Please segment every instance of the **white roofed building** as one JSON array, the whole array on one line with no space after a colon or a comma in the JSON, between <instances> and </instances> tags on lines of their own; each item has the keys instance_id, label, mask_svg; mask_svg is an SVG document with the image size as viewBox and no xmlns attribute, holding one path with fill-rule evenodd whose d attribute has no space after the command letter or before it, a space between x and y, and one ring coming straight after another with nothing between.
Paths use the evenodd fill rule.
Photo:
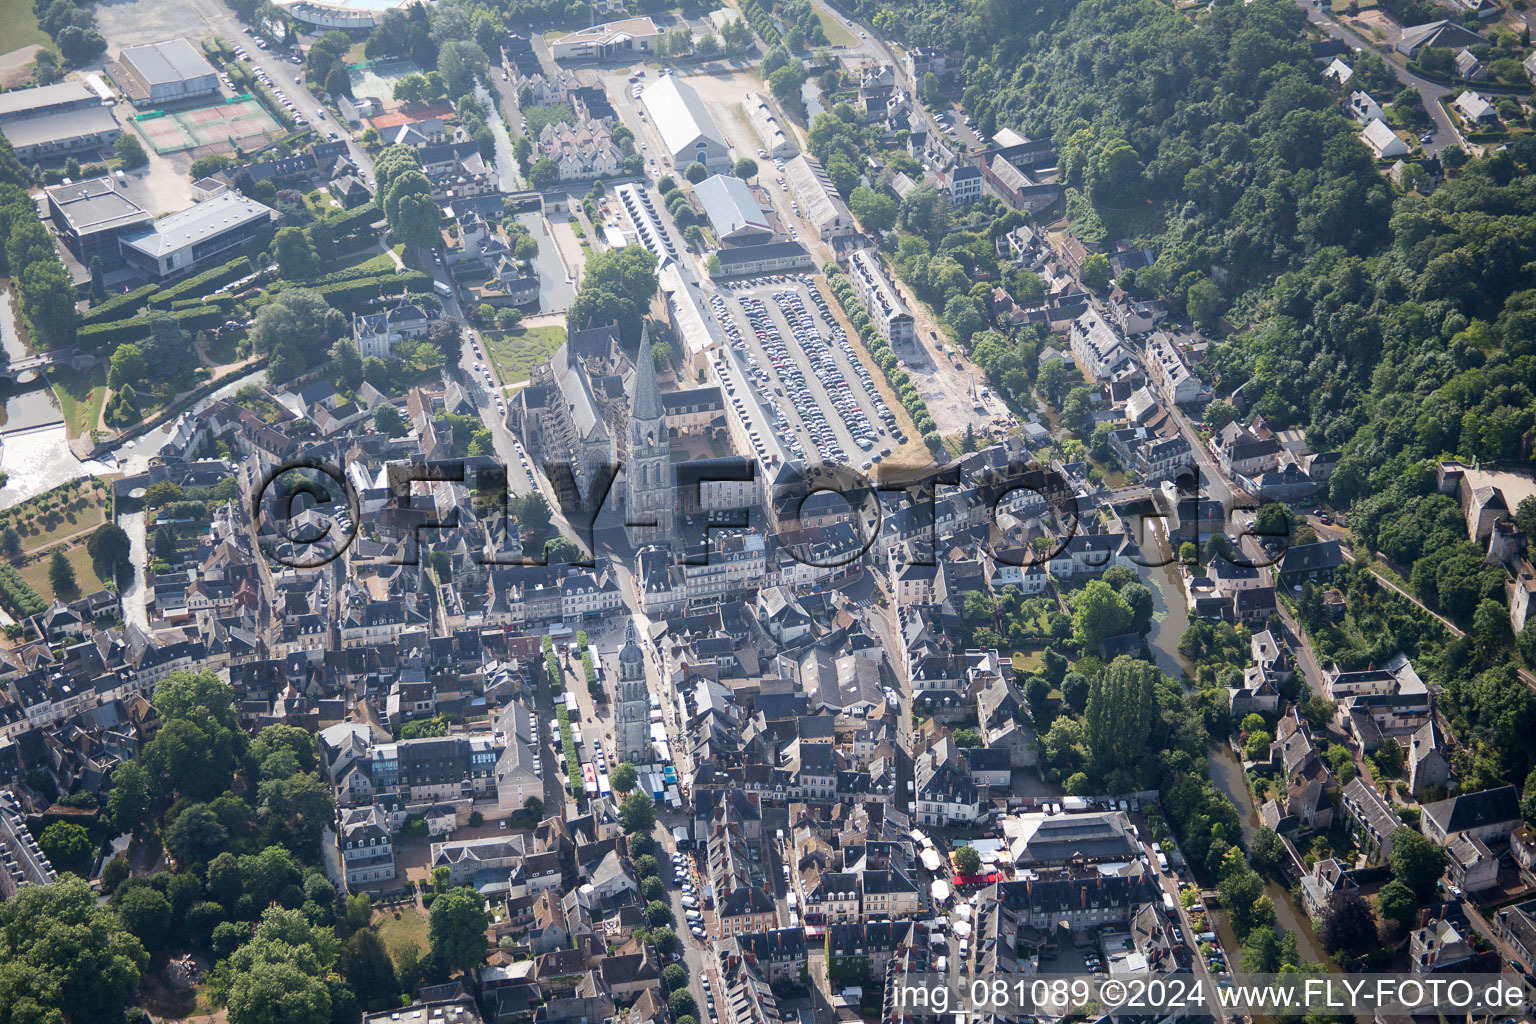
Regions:
<instances>
[{"instance_id":1,"label":"white roofed building","mask_svg":"<svg viewBox=\"0 0 1536 1024\"><path fill-rule=\"evenodd\" d=\"M278 214L271 208L234 192L227 192L187 209L155 221L145 233L121 238L123 256L129 264L155 277L164 278L190 271L224 258L226 254L257 236Z\"/></svg>"},{"instance_id":2,"label":"white roofed building","mask_svg":"<svg viewBox=\"0 0 1536 1024\"><path fill-rule=\"evenodd\" d=\"M652 52L659 31L649 17L638 17L598 25L567 34L551 41L550 50L554 59L628 60L636 54L647 54Z\"/></svg>"},{"instance_id":3,"label":"white roofed building","mask_svg":"<svg viewBox=\"0 0 1536 1024\"><path fill-rule=\"evenodd\" d=\"M721 133L696 91L674 75L667 75L652 84L642 92L642 102L662 138L673 168L681 172L691 163L699 161L712 171L725 171L731 168L730 150Z\"/></svg>"},{"instance_id":4,"label":"white roofed building","mask_svg":"<svg viewBox=\"0 0 1536 1024\"><path fill-rule=\"evenodd\" d=\"M772 227L761 205L745 182L733 176L717 174L699 183L693 190L721 244L726 245L752 244L770 239L773 233Z\"/></svg>"}]
</instances>

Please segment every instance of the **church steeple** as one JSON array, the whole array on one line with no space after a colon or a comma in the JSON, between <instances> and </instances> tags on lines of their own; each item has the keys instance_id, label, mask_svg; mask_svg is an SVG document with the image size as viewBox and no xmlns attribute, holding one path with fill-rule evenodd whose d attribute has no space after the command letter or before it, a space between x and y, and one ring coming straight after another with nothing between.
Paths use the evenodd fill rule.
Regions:
<instances>
[{"instance_id":1,"label":"church steeple","mask_svg":"<svg viewBox=\"0 0 1536 1024\"><path fill-rule=\"evenodd\" d=\"M670 537L673 499L668 426L650 350L648 327L643 324L631 395L629 442L625 468L628 524L628 532L633 542L649 542Z\"/></svg>"},{"instance_id":2,"label":"church steeple","mask_svg":"<svg viewBox=\"0 0 1536 1024\"><path fill-rule=\"evenodd\" d=\"M664 414L653 359L651 358L648 325L643 323L639 349L636 359L636 374L631 405L631 418L638 421L650 421L660 419Z\"/></svg>"}]
</instances>

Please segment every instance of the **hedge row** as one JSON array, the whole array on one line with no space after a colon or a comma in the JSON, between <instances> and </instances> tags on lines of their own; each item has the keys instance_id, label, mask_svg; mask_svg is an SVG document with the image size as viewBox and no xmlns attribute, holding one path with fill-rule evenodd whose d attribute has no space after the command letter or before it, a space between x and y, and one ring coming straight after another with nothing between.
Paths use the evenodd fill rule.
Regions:
<instances>
[{"instance_id":1,"label":"hedge row","mask_svg":"<svg viewBox=\"0 0 1536 1024\"><path fill-rule=\"evenodd\" d=\"M172 312L178 312L184 310L216 306L226 314L235 306L237 300L232 294L223 293L211 295L203 298L192 298L177 300L171 306Z\"/></svg>"},{"instance_id":2,"label":"hedge row","mask_svg":"<svg viewBox=\"0 0 1536 1024\"><path fill-rule=\"evenodd\" d=\"M129 292L112 296L93 306L82 315L81 320L83 324L106 322L122 318L122 314L135 312L144 305L159 286L151 283Z\"/></svg>"},{"instance_id":3,"label":"hedge row","mask_svg":"<svg viewBox=\"0 0 1536 1024\"><path fill-rule=\"evenodd\" d=\"M77 339L80 344L87 347L141 340L151 334L151 321L146 317L135 317L111 322L85 325L77 330ZM226 318L228 307L218 301L196 303L193 307L169 311L169 316L178 322L185 331L197 331L222 324Z\"/></svg>"},{"instance_id":4,"label":"hedge row","mask_svg":"<svg viewBox=\"0 0 1536 1024\"><path fill-rule=\"evenodd\" d=\"M249 275L256 269L250 257L243 255L224 264L195 275L162 290L151 298L148 304L153 308L171 308L175 301L184 297L206 295L229 283Z\"/></svg>"},{"instance_id":5,"label":"hedge row","mask_svg":"<svg viewBox=\"0 0 1536 1024\"><path fill-rule=\"evenodd\" d=\"M311 227L323 227L331 233L334 240L369 227L375 222L383 218L383 213L376 201L371 201L351 210L322 218Z\"/></svg>"},{"instance_id":6,"label":"hedge row","mask_svg":"<svg viewBox=\"0 0 1536 1024\"><path fill-rule=\"evenodd\" d=\"M12 565L0 565L0 598L13 616L18 619L26 618L42 613L48 606Z\"/></svg>"},{"instance_id":7,"label":"hedge row","mask_svg":"<svg viewBox=\"0 0 1536 1024\"><path fill-rule=\"evenodd\" d=\"M829 289L840 303L873 360L914 421L914 426L931 449L942 443L933 427L932 417L923 400L910 385L910 377L896 366L897 361L886 340L873 325L865 306L855 294L845 275L833 263L824 267ZM902 378L899 382L896 378L898 373Z\"/></svg>"},{"instance_id":8,"label":"hedge row","mask_svg":"<svg viewBox=\"0 0 1536 1024\"><path fill-rule=\"evenodd\" d=\"M381 276L381 270L377 267L371 267L364 265L354 267L325 274L313 280L307 287L318 287L355 281L368 278Z\"/></svg>"},{"instance_id":9,"label":"hedge row","mask_svg":"<svg viewBox=\"0 0 1536 1024\"><path fill-rule=\"evenodd\" d=\"M409 271L402 273L381 275L356 281L324 286L314 289L320 295L332 306L346 313L360 312L368 307L372 301L382 295L390 295L414 291L431 292L433 278L429 274L419 271Z\"/></svg>"}]
</instances>

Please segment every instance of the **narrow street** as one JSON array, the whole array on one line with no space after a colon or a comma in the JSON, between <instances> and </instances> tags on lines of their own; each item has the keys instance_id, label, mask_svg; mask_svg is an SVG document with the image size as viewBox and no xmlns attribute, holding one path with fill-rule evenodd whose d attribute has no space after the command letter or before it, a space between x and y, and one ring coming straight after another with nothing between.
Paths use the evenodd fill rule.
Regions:
<instances>
[{"instance_id":1,"label":"narrow street","mask_svg":"<svg viewBox=\"0 0 1536 1024\"><path fill-rule=\"evenodd\" d=\"M1319 4L1309 0L1296 0L1297 5L1312 24L1357 52L1367 46L1379 53L1402 85L1414 88L1418 91L1426 111L1434 121L1435 131L1430 141L1422 145L1425 156L1433 156L1446 146L1463 144L1461 138L1440 100L1450 96L1451 91L1447 86L1413 74L1394 60L1392 54L1384 53L1332 19Z\"/></svg>"}]
</instances>

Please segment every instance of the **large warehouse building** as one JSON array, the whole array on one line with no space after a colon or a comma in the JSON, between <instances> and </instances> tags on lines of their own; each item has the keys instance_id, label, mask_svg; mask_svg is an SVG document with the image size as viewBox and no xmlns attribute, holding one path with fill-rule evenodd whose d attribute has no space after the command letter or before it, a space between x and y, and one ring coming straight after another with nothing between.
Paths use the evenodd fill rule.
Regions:
<instances>
[{"instance_id":1,"label":"large warehouse building","mask_svg":"<svg viewBox=\"0 0 1536 1024\"><path fill-rule=\"evenodd\" d=\"M729 147L696 91L673 74L662 77L643 91L641 100L662 138L674 170L682 171L692 162L702 162L710 171L728 171L732 166Z\"/></svg>"},{"instance_id":2,"label":"large warehouse building","mask_svg":"<svg viewBox=\"0 0 1536 1024\"><path fill-rule=\"evenodd\" d=\"M108 71L116 83L136 106L155 106L217 94L219 89L217 72L196 46L185 39L178 38L160 42L125 48L115 64L108 65Z\"/></svg>"},{"instance_id":3,"label":"large warehouse building","mask_svg":"<svg viewBox=\"0 0 1536 1024\"><path fill-rule=\"evenodd\" d=\"M805 208L807 218L813 226L820 240L827 242L854 235L856 228L852 215L833 185L819 161L809 154L802 154L786 162L783 174L789 185Z\"/></svg>"},{"instance_id":4,"label":"large warehouse building","mask_svg":"<svg viewBox=\"0 0 1536 1024\"><path fill-rule=\"evenodd\" d=\"M0 93L0 130L24 163L48 162L110 146L120 134L120 128L114 116L97 95L80 82L67 80L52 85Z\"/></svg>"},{"instance_id":5,"label":"large warehouse building","mask_svg":"<svg viewBox=\"0 0 1536 1024\"><path fill-rule=\"evenodd\" d=\"M94 92L78 81L66 80L55 84L0 93L0 124L8 124L15 121L48 116L80 109L101 106L102 102Z\"/></svg>"},{"instance_id":6,"label":"large warehouse building","mask_svg":"<svg viewBox=\"0 0 1536 1024\"><path fill-rule=\"evenodd\" d=\"M110 109L96 105L78 109L0 124L0 131L14 148L18 158L25 164L61 161L66 157L95 152L112 145L121 133L121 129Z\"/></svg>"}]
</instances>

